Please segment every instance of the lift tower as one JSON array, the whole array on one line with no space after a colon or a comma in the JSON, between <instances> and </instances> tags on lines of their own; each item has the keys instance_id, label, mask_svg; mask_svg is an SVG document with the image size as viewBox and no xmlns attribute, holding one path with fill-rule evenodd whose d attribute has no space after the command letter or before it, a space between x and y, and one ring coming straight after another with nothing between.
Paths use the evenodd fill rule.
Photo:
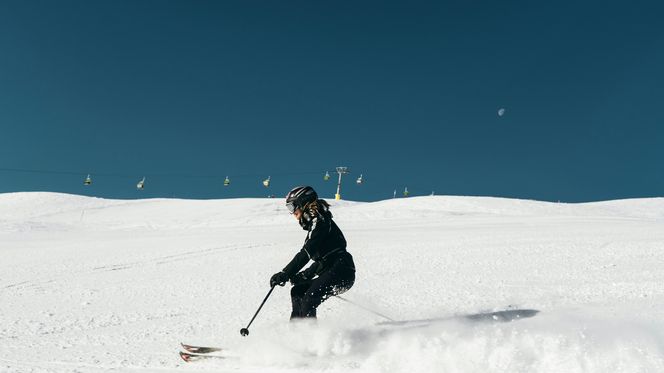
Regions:
<instances>
[{"instance_id":1,"label":"lift tower","mask_svg":"<svg viewBox=\"0 0 664 373\"><path fill-rule=\"evenodd\" d=\"M339 175L337 191L335 196L335 200L341 200L341 189L342 175L348 173L347 167L336 167L336 170Z\"/></svg>"}]
</instances>

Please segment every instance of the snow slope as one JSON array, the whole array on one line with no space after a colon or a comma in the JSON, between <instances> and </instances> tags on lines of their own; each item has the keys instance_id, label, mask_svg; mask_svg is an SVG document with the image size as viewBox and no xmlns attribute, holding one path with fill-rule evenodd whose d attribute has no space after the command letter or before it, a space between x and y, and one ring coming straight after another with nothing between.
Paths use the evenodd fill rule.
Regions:
<instances>
[{"instance_id":1,"label":"snow slope","mask_svg":"<svg viewBox=\"0 0 664 373\"><path fill-rule=\"evenodd\" d=\"M267 292L269 275L281 269L300 248L305 235L278 199L249 199L196 201L163 199L120 201L51 193L13 193L0 195L0 372L528 372L664 372L664 198L566 204L493 198L436 196L389 200L372 203L333 202L334 216L347 238L358 269L356 286L343 296L354 304L332 298L320 307L317 325L289 324L289 288L277 288L244 338L239 335ZM227 359L186 364L177 357L180 342L228 347ZM390 324L376 312L398 321ZM522 318L506 322L500 315Z\"/></svg>"}]
</instances>

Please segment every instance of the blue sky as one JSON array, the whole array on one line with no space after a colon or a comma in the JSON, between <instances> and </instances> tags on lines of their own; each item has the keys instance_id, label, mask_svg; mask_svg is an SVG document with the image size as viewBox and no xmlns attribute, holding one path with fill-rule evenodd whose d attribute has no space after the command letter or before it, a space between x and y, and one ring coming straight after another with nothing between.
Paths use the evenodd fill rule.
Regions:
<instances>
[{"instance_id":1,"label":"blue sky","mask_svg":"<svg viewBox=\"0 0 664 373\"><path fill-rule=\"evenodd\" d=\"M484 195L573 202L664 195L664 101L664 7L657 2L603 2L450 1L446 2L176 1L54 1L4 0L0 4L0 192L46 190L114 198L176 197L181 198L212 198L282 196L294 185L311 184L325 197L333 197L335 184L321 180L324 173L342 164L352 169L343 194L349 200L387 199L407 186L412 194ZM145 175L146 189L138 192L134 184ZM260 184L269 174L274 182L268 190ZM84 188L82 181L91 172L94 185ZM361 187L352 182L361 172L366 182ZM222 185L226 174L233 180L229 188Z\"/></svg>"}]
</instances>

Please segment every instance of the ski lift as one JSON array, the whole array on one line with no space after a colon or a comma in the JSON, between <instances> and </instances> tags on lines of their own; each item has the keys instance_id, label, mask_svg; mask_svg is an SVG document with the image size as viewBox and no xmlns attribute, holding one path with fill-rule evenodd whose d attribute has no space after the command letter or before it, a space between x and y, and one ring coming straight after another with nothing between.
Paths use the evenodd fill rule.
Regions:
<instances>
[{"instance_id":1,"label":"ski lift","mask_svg":"<svg viewBox=\"0 0 664 373\"><path fill-rule=\"evenodd\" d=\"M263 184L266 188L269 187L271 179L271 178L269 175L267 179L263 181Z\"/></svg>"},{"instance_id":2,"label":"ski lift","mask_svg":"<svg viewBox=\"0 0 664 373\"><path fill-rule=\"evenodd\" d=\"M137 184L137 190L142 190L144 189L145 179L147 178L143 177L142 180L140 180Z\"/></svg>"},{"instance_id":3,"label":"ski lift","mask_svg":"<svg viewBox=\"0 0 664 373\"><path fill-rule=\"evenodd\" d=\"M230 180L228 176L227 175L224 181L224 186L229 186L231 182L230 181Z\"/></svg>"},{"instance_id":4,"label":"ski lift","mask_svg":"<svg viewBox=\"0 0 664 373\"><path fill-rule=\"evenodd\" d=\"M323 181L328 181L331 177L329 173L329 172L326 171L326 172L323 178L325 180Z\"/></svg>"},{"instance_id":5,"label":"ski lift","mask_svg":"<svg viewBox=\"0 0 664 373\"><path fill-rule=\"evenodd\" d=\"M87 186L91 185L92 184L92 180L89 174L88 174L84 182L84 185Z\"/></svg>"},{"instance_id":6,"label":"ski lift","mask_svg":"<svg viewBox=\"0 0 664 373\"><path fill-rule=\"evenodd\" d=\"M357 184L360 185L363 183L363 179L362 174L361 174L356 181Z\"/></svg>"},{"instance_id":7,"label":"ski lift","mask_svg":"<svg viewBox=\"0 0 664 373\"><path fill-rule=\"evenodd\" d=\"M409 196L409 192L406 186L403 193L404 198L405 197L408 197Z\"/></svg>"}]
</instances>

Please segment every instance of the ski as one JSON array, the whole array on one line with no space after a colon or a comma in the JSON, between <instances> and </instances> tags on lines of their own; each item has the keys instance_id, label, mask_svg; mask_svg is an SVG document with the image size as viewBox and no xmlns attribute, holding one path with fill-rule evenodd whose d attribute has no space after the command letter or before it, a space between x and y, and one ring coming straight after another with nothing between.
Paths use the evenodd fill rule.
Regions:
<instances>
[{"instance_id":1,"label":"ski","mask_svg":"<svg viewBox=\"0 0 664 373\"><path fill-rule=\"evenodd\" d=\"M209 347L199 346L189 345L182 343L181 342L181 347L186 351L190 353L197 354L206 354L214 352L222 351L222 348L216 347Z\"/></svg>"},{"instance_id":2,"label":"ski","mask_svg":"<svg viewBox=\"0 0 664 373\"><path fill-rule=\"evenodd\" d=\"M186 362L192 362L201 360L212 359L224 359L224 357L222 356L214 355L200 354L196 354L185 352L180 351L179 354L182 359Z\"/></svg>"}]
</instances>

